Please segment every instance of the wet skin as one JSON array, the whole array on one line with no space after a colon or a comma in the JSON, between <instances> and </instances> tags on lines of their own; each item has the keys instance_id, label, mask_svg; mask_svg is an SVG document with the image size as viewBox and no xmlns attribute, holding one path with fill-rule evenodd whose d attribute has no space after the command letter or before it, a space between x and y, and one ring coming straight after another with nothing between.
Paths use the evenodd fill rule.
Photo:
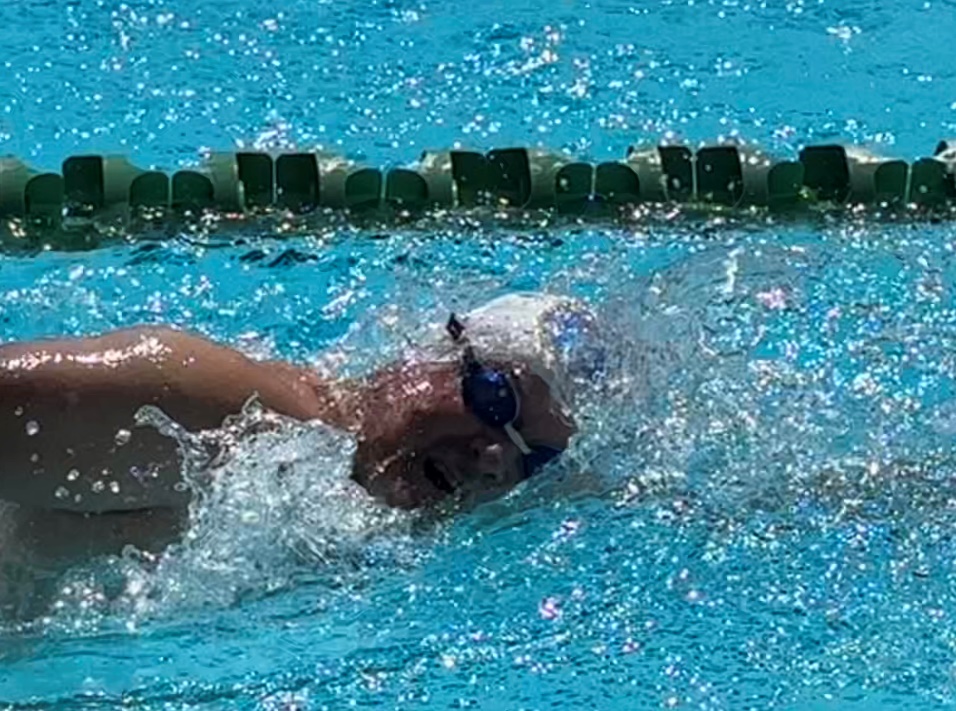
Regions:
<instances>
[{"instance_id":1,"label":"wet skin","mask_svg":"<svg viewBox=\"0 0 956 711\"><path fill-rule=\"evenodd\" d=\"M364 391L366 408L354 472L355 479L373 494L393 506L412 508L435 503L451 496L472 501L488 500L507 492L525 477L522 453L502 429L485 425L468 410L462 399L458 365L425 363L377 373ZM543 445L564 450L574 432L574 425L557 402L551 398L547 384L519 363L494 363L509 374L520 396L521 410L517 428L529 446ZM383 412L389 413L388 417L374 416Z\"/></svg>"},{"instance_id":2,"label":"wet skin","mask_svg":"<svg viewBox=\"0 0 956 711\"><path fill-rule=\"evenodd\" d=\"M352 478L387 504L408 509L426 506L452 496L471 499L498 496L523 478L520 452L503 431L484 425L466 409L461 397L458 367L453 363L401 363L356 381L326 381L309 371L287 363L254 361L233 350L194 335L165 328L151 327L120 330L97 338L40 341L0 346L0 498L37 509L98 513L184 507L190 494L180 485L180 463L175 441L148 427L136 426L135 413L143 405L155 405L190 431L218 428L226 417L237 413L254 394L266 408L301 421L317 420L355 434L358 443ZM529 444L564 449L575 429L540 380L519 363L499 364L511 373L522 399L521 433Z\"/></svg>"}]
</instances>

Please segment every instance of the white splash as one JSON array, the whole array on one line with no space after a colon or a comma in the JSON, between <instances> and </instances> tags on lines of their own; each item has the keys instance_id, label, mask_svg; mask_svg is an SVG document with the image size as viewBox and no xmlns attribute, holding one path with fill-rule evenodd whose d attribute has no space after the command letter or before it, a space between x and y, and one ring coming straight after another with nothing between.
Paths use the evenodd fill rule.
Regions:
<instances>
[{"instance_id":1,"label":"white splash","mask_svg":"<svg viewBox=\"0 0 956 711\"><path fill-rule=\"evenodd\" d=\"M194 495L180 539L156 555L128 546L121 556L83 573L84 589L97 590L96 614L135 628L142 620L206 606L223 607L289 587L301 578L338 588L357 582L376 565L400 567L414 562L420 549L413 548L410 528L415 518L380 506L349 478L355 443L351 437L316 421L303 423L269 412L252 400L240 415L225 421L223 428L193 434L152 406L143 407L136 416L140 425L150 425L178 442L184 462L183 479ZM53 605L57 617L90 617L89 605L76 603L72 585ZM103 596L104 587L115 592Z\"/></svg>"}]
</instances>

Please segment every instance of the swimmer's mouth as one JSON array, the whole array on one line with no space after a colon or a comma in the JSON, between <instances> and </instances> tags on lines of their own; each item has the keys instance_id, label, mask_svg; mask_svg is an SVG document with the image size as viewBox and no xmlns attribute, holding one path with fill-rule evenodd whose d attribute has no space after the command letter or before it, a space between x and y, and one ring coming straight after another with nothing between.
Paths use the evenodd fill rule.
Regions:
<instances>
[{"instance_id":1,"label":"swimmer's mouth","mask_svg":"<svg viewBox=\"0 0 956 711\"><path fill-rule=\"evenodd\" d=\"M423 464L424 475L429 482L439 490L449 495L455 493L455 487L452 483L443 469L430 457L426 457Z\"/></svg>"}]
</instances>

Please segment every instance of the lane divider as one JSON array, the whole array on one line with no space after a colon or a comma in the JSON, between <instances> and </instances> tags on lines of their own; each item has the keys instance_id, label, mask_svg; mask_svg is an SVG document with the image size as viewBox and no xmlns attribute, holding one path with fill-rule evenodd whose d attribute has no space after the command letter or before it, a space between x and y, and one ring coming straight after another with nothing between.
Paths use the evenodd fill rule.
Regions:
<instances>
[{"instance_id":1,"label":"lane divider","mask_svg":"<svg viewBox=\"0 0 956 711\"><path fill-rule=\"evenodd\" d=\"M685 145L635 146L620 160L595 164L537 148L499 148L483 153L466 149L423 153L416 165L380 170L322 152L278 153L244 152L208 154L197 166L170 173L138 167L124 156L79 155L66 158L59 173L41 173L15 157L0 157L0 222L8 220L6 240L82 228L92 222L128 226L145 217L154 222L169 217L191 217L212 212L230 216L247 216L277 211L299 214L327 211L357 216L398 212L412 215L430 210L482 208L555 211L567 215L612 214L630 206L680 204L790 211L813 205L955 212L956 204L956 140L942 140L932 155L910 163L835 144L807 146L795 160L774 157L748 146L712 145L693 150Z\"/></svg>"}]
</instances>

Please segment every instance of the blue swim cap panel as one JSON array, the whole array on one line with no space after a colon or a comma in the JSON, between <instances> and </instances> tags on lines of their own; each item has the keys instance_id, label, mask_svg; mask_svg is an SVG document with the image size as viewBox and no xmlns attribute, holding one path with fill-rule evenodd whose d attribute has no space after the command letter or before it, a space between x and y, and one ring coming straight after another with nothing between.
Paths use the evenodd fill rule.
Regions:
<instances>
[{"instance_id":1,"label":"blue swim cap panel","mask_svg":"<svg viewBox=\"0 0 956 711\"><path fill-rule=\"evenodd\" d=\"M605 375L608 365L608 355L607 348L599 342L593 319L589 314L572 310L559 310L548 318L548 330L556 356L565 364L568 374L575 378L595 382Z\"/></svg>"}]
</instances>

